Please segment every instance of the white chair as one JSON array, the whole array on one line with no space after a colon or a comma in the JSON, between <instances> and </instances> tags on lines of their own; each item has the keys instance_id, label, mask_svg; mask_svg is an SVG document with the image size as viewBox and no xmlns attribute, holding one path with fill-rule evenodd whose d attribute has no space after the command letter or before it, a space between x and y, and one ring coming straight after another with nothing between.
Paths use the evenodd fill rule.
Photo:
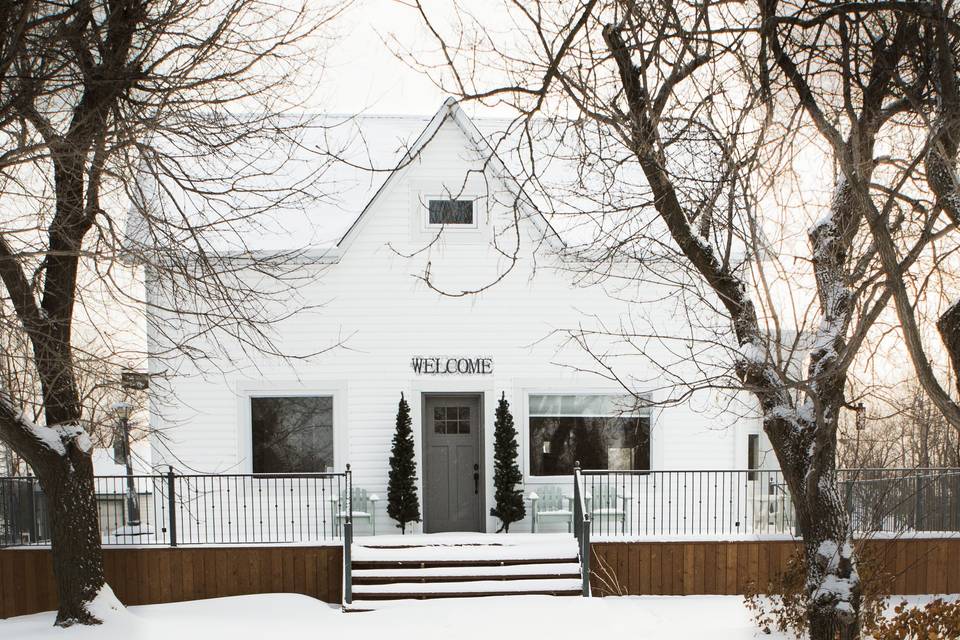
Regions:
<instances>
[{"instance_id":1,"label":"white chair","mask_svg":"<svg viewBox=\"0 0 960 640\"><path fill-rule=\"evenodd\" d=\"M540 519L545 520L551 519L566 521L568 526L568 532L572 532L573 512L572 497L565 494L562 487L551 485L546 485L529 494L529 498L531 502L531 532L536 533L539 528Z\"/></svg>"},{"instance_id":2,"label":"white chair","mask_svg":"<svg viewBox=\"0 0 960 640\"><path fill-rule=\"evenodd\" d=\"M352 509L351 513L353 521L366 520L371 526L371 535L376 535L376 521L375 510L379 497L375 494L370 494L363 488L353 488L351 494ZM345 490L339 497L331 498L334 527L339 528L347 515L346 510L340 507L340 503L345 503L347 498Z\"/></svg>"}]
</instances>

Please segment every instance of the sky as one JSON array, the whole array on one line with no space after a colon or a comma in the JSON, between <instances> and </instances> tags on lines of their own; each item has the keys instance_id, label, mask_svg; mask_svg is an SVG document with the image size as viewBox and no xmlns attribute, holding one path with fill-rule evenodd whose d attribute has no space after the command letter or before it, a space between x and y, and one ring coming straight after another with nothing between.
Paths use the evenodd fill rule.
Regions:
<instances>
[{"instance_id":1,"label":"sky","mask_svg":"<svg viewBox=\"0 0 960 640\"><path fill-rule=\"evenodd\" d=\"M394 0L360 0L334 25L334 38L321 78L321 87L314 99L316 110L331 113L354 113L365 112L378 114L433 115L446 96L426 75L410 68L394 54L387 42L394 38L405 47L412 49L432 48L432 43L416 11Z\"/></svg>"}]
</instances>

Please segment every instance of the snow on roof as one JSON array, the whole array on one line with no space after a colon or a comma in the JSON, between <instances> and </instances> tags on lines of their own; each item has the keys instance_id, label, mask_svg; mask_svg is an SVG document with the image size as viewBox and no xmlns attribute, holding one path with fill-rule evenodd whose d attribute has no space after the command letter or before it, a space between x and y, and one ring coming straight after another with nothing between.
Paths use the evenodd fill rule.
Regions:
<instances>
[{"instance_id":1,"label":"snow on roof","mask_svg":"<svg viewBox=\"0 0 960 640\"><path fill-rule=\"evenodd\" d=\"M542 119L468 117L455 100L449 97L432 117L365 115L282 116L304 123L297 140L285 141L265 126L263 136L242 148L232 149L230 158L197 158L188 146L175 160L179 174L202 177L176 183L168 177L143 176L142 199L149 214L169 221L160 237L150 235L138 215L132 215L127 234L130 242L152 247L203 245L204 252L225 254L306 252L314 259L337 260L346 249L365 211L372 207L393 174L429 144L435 131L444 123L453 120L482 157L490 159L486 167L501 177L512 201L500 204L519 206L523 218L530 220L554 248L567 247L575 252L593 247L619 247L633 258L658 259L670 242L669 233L653 212L645 178L636 162L629 162L630 151L613 136ZM708 160L692 155L683 163L687 187L700 189L696 179ZM182 219L192 220L189 228L179 223ZM732 252L736 256L741 248L735 243Z\"/></svg>"},{"instance_id":2,"label":"snow on roof","mask_svg":"<svg viewBox=\"0 0 960 640\"><path fill-rule=\"evenodd\" d=\"M163 141L164 151L174 157L175 172L182 180L166 175L142 174L139 187L144 208L150 216L167 221L163 229L174 228L185 218L201 235L206 250L216 253L287 251L297 249L325 249L335 245L385 179L387 173L427 122L426 118L327 115L308 118L310 122L299 131L301 137L292 144L281 142L266 150L237 144L228 158L196 158L191 150L177 151L175 142ZM169 242L177 239L152 237L150 227L134 208L127 230L129 240L147 245ZM191 233L183 230L183 241L189 242ZM243 179L231 182L229 177L244 175Z\"/></svg>"},{"instance_id":3,"label":"snow on roof","mask_svg":"<svg viewBox=\"0 0 960 640\"><path fill-rule=\"evenodd\" d=\"M178 173L200 177L183 182L164 176L142 175L140 187L149 215L163 218L175 226L183 218L189 218L199 228L209 251L226 253L291 251L302 249L317 252L336 251L394 173L428 145L438 127L452 118L474 145L490 160L490 167L504 178L509 188L533 212L550 210L536 189L522 188L516 178L525 174L527 162L519 157L514 121L506 118L469 119L453 99L447 99L433 116L339 115L302 116L307 123L293 146L277 145L272 149L241 148L229 159L193 158L188 151L176 158ZM128 226L128 239L149 245L152 240L141 217L134 214ZM545 216L531 215L551 239L559 237ZM294 186L297 193L277 202L277 194ZM231 185L225 176L249 175ZM216 197L199 197L197 191L216 192ZM184 242L191 242L193 234L184 233ZM569 184L570 172L559 181Z\"/></svg>"}]
</instances>

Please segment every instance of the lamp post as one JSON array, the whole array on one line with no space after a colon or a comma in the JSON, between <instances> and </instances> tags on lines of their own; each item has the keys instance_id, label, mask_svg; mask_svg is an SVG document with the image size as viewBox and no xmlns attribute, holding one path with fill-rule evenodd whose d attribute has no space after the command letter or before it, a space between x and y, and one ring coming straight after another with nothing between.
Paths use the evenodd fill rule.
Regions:
<instances>
[{"instance_id":1,"label":"lamp post","mask_svg":"<svg viewBox=\"0 0 960 640\"><path fill-rule=\"evenodd\" d=\"M127 526L132 527L140 527L140 513L135 481L133 474L132 461L130 442L129 420L133 407L127 402L117 402L110 406L119 420L120 425L126 471L126 478Z\"/></svg>"}]
</instances>

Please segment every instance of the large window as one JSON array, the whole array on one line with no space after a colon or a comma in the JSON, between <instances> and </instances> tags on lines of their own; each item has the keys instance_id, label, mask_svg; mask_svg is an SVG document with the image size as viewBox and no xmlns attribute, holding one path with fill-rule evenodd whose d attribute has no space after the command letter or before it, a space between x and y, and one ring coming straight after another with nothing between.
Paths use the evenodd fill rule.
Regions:
<instances>
[{"instance_id":1,"label":"large window","mask_svg":"<svg viewBox=\"0 0 960 640\"><path fill-rule=\"evenodd\" d=\"M254 473L284 473L323 472L333 467L333 398L329 396L293 396L289 397L251 397L252 452Z\"/></svg>"},{"instance_id":2,"label":"large window","mask_svg":"<svg viewBox=\"0 0 960 640\"><path fill-rule=\"evenodd\" d=\"M583 469L649 470L649 444L650 422L648 406L637 406L635 399L612 395L531 395L529 397L530 474L534 476L567 475L572 473L575 462L579 461Z\"/></svg>"}]
</instances>

